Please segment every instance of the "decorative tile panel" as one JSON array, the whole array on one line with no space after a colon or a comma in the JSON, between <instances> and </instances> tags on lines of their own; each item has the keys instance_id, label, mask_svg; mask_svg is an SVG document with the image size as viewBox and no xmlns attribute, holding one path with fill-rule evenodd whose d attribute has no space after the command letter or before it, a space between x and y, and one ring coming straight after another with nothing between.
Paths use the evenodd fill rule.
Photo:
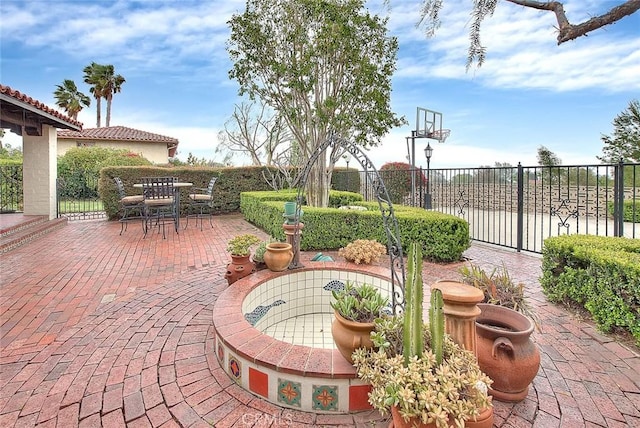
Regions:
<instances>
[{"instance_id":1,"label":"decorative tile panel","mask_svg":"<svg viewBox=\"0 0 640 428\"><path fill-rule=\"evenodd\" d=\"M313 385L312 394L312 407L314 410L331 411L338 411L338 386L317 385Z\"/></svg>"},{"instance_id":2,"label":"decorative tile panel","mask_svg":"<svg viewBox=\"0 0 640 428\"><path fill-rule=\"evenodd\" d=\"M249 378L249 386L250 390L256 393L261 395L266 398L269 396L268 391L268 374L254 368L250 367L248 372Z\"/></svg>"},{"instance_id":3,"label":"decorative tile panel","mask_svg":"<svg viewBox=\"0 0 640 428\"><path fill-rule=\"evenodd\" d=\"M215 342L217 342L217 356L220 363L224 366L224 348L220 340L219 339Z\"/></svg>"},{"instance_id":4,"label":"decorative tile panel","mask_svg":"<svg viewBox=\"0 0 640 428\"><path fill-rule=\"evenodd\" d=\"M229 359L228 367L228 371L231 376L235 381L239 383L241 382L242 372L242 363L234 356L230 356Z\"/></svg>"},{"instance_id":5,"label":"decorative tile panel","mask_svg":"<svg viewBox=\"0 0 640 428\"><path fill-rule=\"evenodd\" d=\"M273 307L286 303L284 300L279 299L267 306L261 305L257 306L254 310L248 313L244 314L244 318L253 326Z\"/></svg>"},{"instance_id":6,"label":"decorative tile panel","mask_svg":"<svg viewBox=\"0 0 640 428\"><path fill-rule=\"evenodd\" d=\"M278 385L277 398L278 402L291 406L301 407L301 383L285 379L278 378Z\"/></svg>"}]
</instances>

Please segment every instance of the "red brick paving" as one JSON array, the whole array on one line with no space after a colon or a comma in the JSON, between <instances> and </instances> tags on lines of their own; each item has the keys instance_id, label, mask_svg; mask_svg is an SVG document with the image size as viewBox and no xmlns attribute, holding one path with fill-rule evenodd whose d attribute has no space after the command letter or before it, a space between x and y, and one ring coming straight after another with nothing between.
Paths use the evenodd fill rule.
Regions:
<instances>
[{"instance_id":1,"label":"red brick paving","mask_svg":"<svg viewBox=\"0 0 640 428\"><path fill-rule=\"evenodd\" d=\"M349 415L321 415L279 408L237 387L220 368L212 354L212 308L218 294L227 287L223 276L227 262L226 241L237 234L250 232L266 236L236 215L217 217L214 229L189 229L178 234L168 233L165 241L155 233L143 240L140 231L133 227L119 237L119 223L99 221L71 222L65 227L0 256L0 427L222 427L387 426L387 421L376 412L362 412ZM487 269L504 263L514 279L525 283L531 300L541 318L543 331L533 333L542 355L541 367L527 398L518 404L495 403L496 427L640 427L640 359L637 348L632 349L595 330L593 325L546 301L539 285L540 257L475 244L464 255ZM444 265L425 263L424 279L428 283L441 279L457 279L458 264Z\"/></svg>"}]
</instances>

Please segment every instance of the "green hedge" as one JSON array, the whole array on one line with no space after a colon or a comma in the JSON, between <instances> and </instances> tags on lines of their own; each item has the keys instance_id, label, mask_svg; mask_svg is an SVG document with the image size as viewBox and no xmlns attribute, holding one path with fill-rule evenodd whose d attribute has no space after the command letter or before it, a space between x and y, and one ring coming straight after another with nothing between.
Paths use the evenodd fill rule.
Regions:
<instances>
[{"instance_id":1,"label":"green hedge","mask_svg":"<svg viewBox=\"0 0 640 428\"><path fill-rule=\"evenodd\" d=\"M640 223L640 198L635 200L627 200L623 201L623 221L628 222L636 223ZM611 201L607 203L607 208L609 215L613 217L614 213L614 203Z\"/></svg>"},{"instance_id":2,"label":"green hedge","mask_svg":"<svg viewBox=\"0 0 640 428\"><path fill-rule=\"evenodd\" d=\"M302 234L301 249L306 251L338 249L357 239L374 239L386 245L388 241L377 202L363 202L361 195L348 192L330 191L330 208L302 207L304 228ZM451 262L460 260L464 251L470 247L469 229L467 221L454 216L432 211L398 205L394 205L394 212L400 231L402 248L408 248L410 242L421 242L425 258L440 262ZM281 192L242 192L241 197L241 210L246 220L259 227L272 236L281 240L285 238L282 228L283 202L295 200L296 193L289 191ZM358 205L366 207L367 211L336 209L341 205Z\"/></svg>"},{"instance_id":3,"label":"green hedge","mask_svg":"<svg viewBox=\"0 0 640 428\"><path fill-rule=\"evenodd\" d=\"M269 186L262 176L264 167L215 168L207 167L136 167L107 167L100 170L99 194L109 219L117 218L118 206L118 193L113 178L119 176L123 181L127 195L141 194L141 189L132 187L136 183L140 183L142 177L155 176L176 176L180 182L193 182L195 187L206 188L212 176L218 177L214 190L214 210L219 213L239 212L240 208L240 192L251 190L270 190ZM186 201L191 188L181 188L181 201ZM186 214L187 203L181 203L182 215ZM273 168L274 175L278 172Z\"/></svg>"},{"instance_id":4,"label":"green hedge","mask_svg":"<svg viewBox=\"0 0 640 428\"><path fill-rule=\"evenodd\" d=\"M336 167L333 171L331 183L332 183L332 189L336 190L360 193L360 174L357 169L341 167Z\"/></svg>"},{"instance_id":5,"label":"green hedge","mask_svg":"<svg viewBox=\"0 0 640 428\"><path fill-rule=\"evenodd\" d=\"M599 328L606 333L616 329L623 329L631 333L640 345L640 240L633 239L584 235L568 235L545 239L543 251L543 273L541 284L545 293L550 300L556 302L573 302L584 306L592 315Z\"/></svg>"}]
</instances>

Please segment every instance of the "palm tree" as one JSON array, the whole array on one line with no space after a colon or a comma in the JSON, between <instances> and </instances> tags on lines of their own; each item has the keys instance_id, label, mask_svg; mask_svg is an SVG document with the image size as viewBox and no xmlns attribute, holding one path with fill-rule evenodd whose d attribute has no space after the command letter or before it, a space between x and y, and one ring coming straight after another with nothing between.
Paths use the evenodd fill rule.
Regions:
<instances>
[{"instance_id":1,"label":"palm tree","mask_svg":"<svg viewBox=\"0 0 640 428\"><path fill-rule=\"evenodd\" d=\"M103 82L104 68L105 66L92 62L91 64L83 69L84 75L84 82L90 85L90 91L96 99L97 117L97 127L101 127L101 100L103 96L103 89L104 87Z\"/></svg>"},{"instance_id":2,"label":"palm tree","mask_svg":"<svg viewBox=\"0 0 640 428\"><path fill-rule=\"evenodd\" d=\"M125 83L125 78L119 74L115 74L113 65L106 65L105 69L103 91L103 96L107 101L106 124L107 127L110 126L111 110L111 106L113 94L120 92L122 84Z\"/></svg>"},{"instance_id":3,"label":"palm tree","mask_svg":"<svg viewBox=\"0 0 640 428\"><path fill-rule=\"evenodd\" d=\"M70 118L76 120L79 113L84 107L89 107L91 101L89 97L83 93L79 92L75 83L73 80L65 79L61 85L56 85L56 89L54 92L54 96L56 99L56 105L65 110L65 111Z\"/></svg>"}]
</instances>

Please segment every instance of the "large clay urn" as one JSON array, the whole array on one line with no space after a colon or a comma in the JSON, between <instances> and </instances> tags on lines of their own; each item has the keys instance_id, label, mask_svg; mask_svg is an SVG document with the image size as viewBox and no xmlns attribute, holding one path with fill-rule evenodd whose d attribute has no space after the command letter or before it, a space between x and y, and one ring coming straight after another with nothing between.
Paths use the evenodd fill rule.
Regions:
<instances>
[{"instance_id":1,"label":"large clay urn","mask_svg":"<svg viewBox=\"0 0 640 428\"><path fill-rule=\"evenodd\" d=\"M344 358L351 364L353 364L352 355L355 349L362 348L371 349L373 344L370 338L370 334L373 330L375 326L374 322L369 323L357 322L349 320L343 317L336 311L334 310L335 318L332 324L332 330L333 339L338 349Z\"/></svg>"},{"instance_id":2,"label":"large clay urn","mask_svg":"<svg viewBox=\"0 0 640 428\"><path fill-rule=\"evenodd\" d=\"M287 269L293 258L292 244L286 243L276 242L267 244L265 253L264 254L264 261L267 267L272 271L280 272Z\"/></svg>"},{"instance_id":3,"label":"large clay urn","mask_svg":"<svg viewBox=\"0 0 640 428\"><path fill-rule=\"evenodd\" d=\"M227 280L229 285L242 278L254 272L255 272L255 265L250 259L250 255L243 256L231 255L232 261L231 263L227 265L227 269L224 276Z\"/></svg>"},{"instance_id":4,"label":"large clay urn","mask_svg":"<svg viewBox=\"0 0 640 428\"><path fill-rule=\"evenodd\" d=\"M532 322L525 316L509 308L490 304L478 304L481 313L476 320L477 348L477 355L479 366L494 382L488 392L498 401L517 402L523 400L528 394L529 386L539 370L540 360L539 350L530 338L534 327Z\"/></svg>"},{"instance_id":5,"label":"large clay urn","mask_svg":"<svg viewBox=\"0 0 640 428\"><path fill-rule=\"evenodd\" d=\"M392 423L389 428L436 428L436 423L434 422L425 424L417 417L408 419L410 421L405 421L400 414L399 409L395 406L391 406ZM465 428L492 428L494 420L494 415L493 408L491 407L481 411L475 420L469 420L465 421ZM449 427L455 427L454 421L449 420Z\"/></svg>"}]
</instances>

